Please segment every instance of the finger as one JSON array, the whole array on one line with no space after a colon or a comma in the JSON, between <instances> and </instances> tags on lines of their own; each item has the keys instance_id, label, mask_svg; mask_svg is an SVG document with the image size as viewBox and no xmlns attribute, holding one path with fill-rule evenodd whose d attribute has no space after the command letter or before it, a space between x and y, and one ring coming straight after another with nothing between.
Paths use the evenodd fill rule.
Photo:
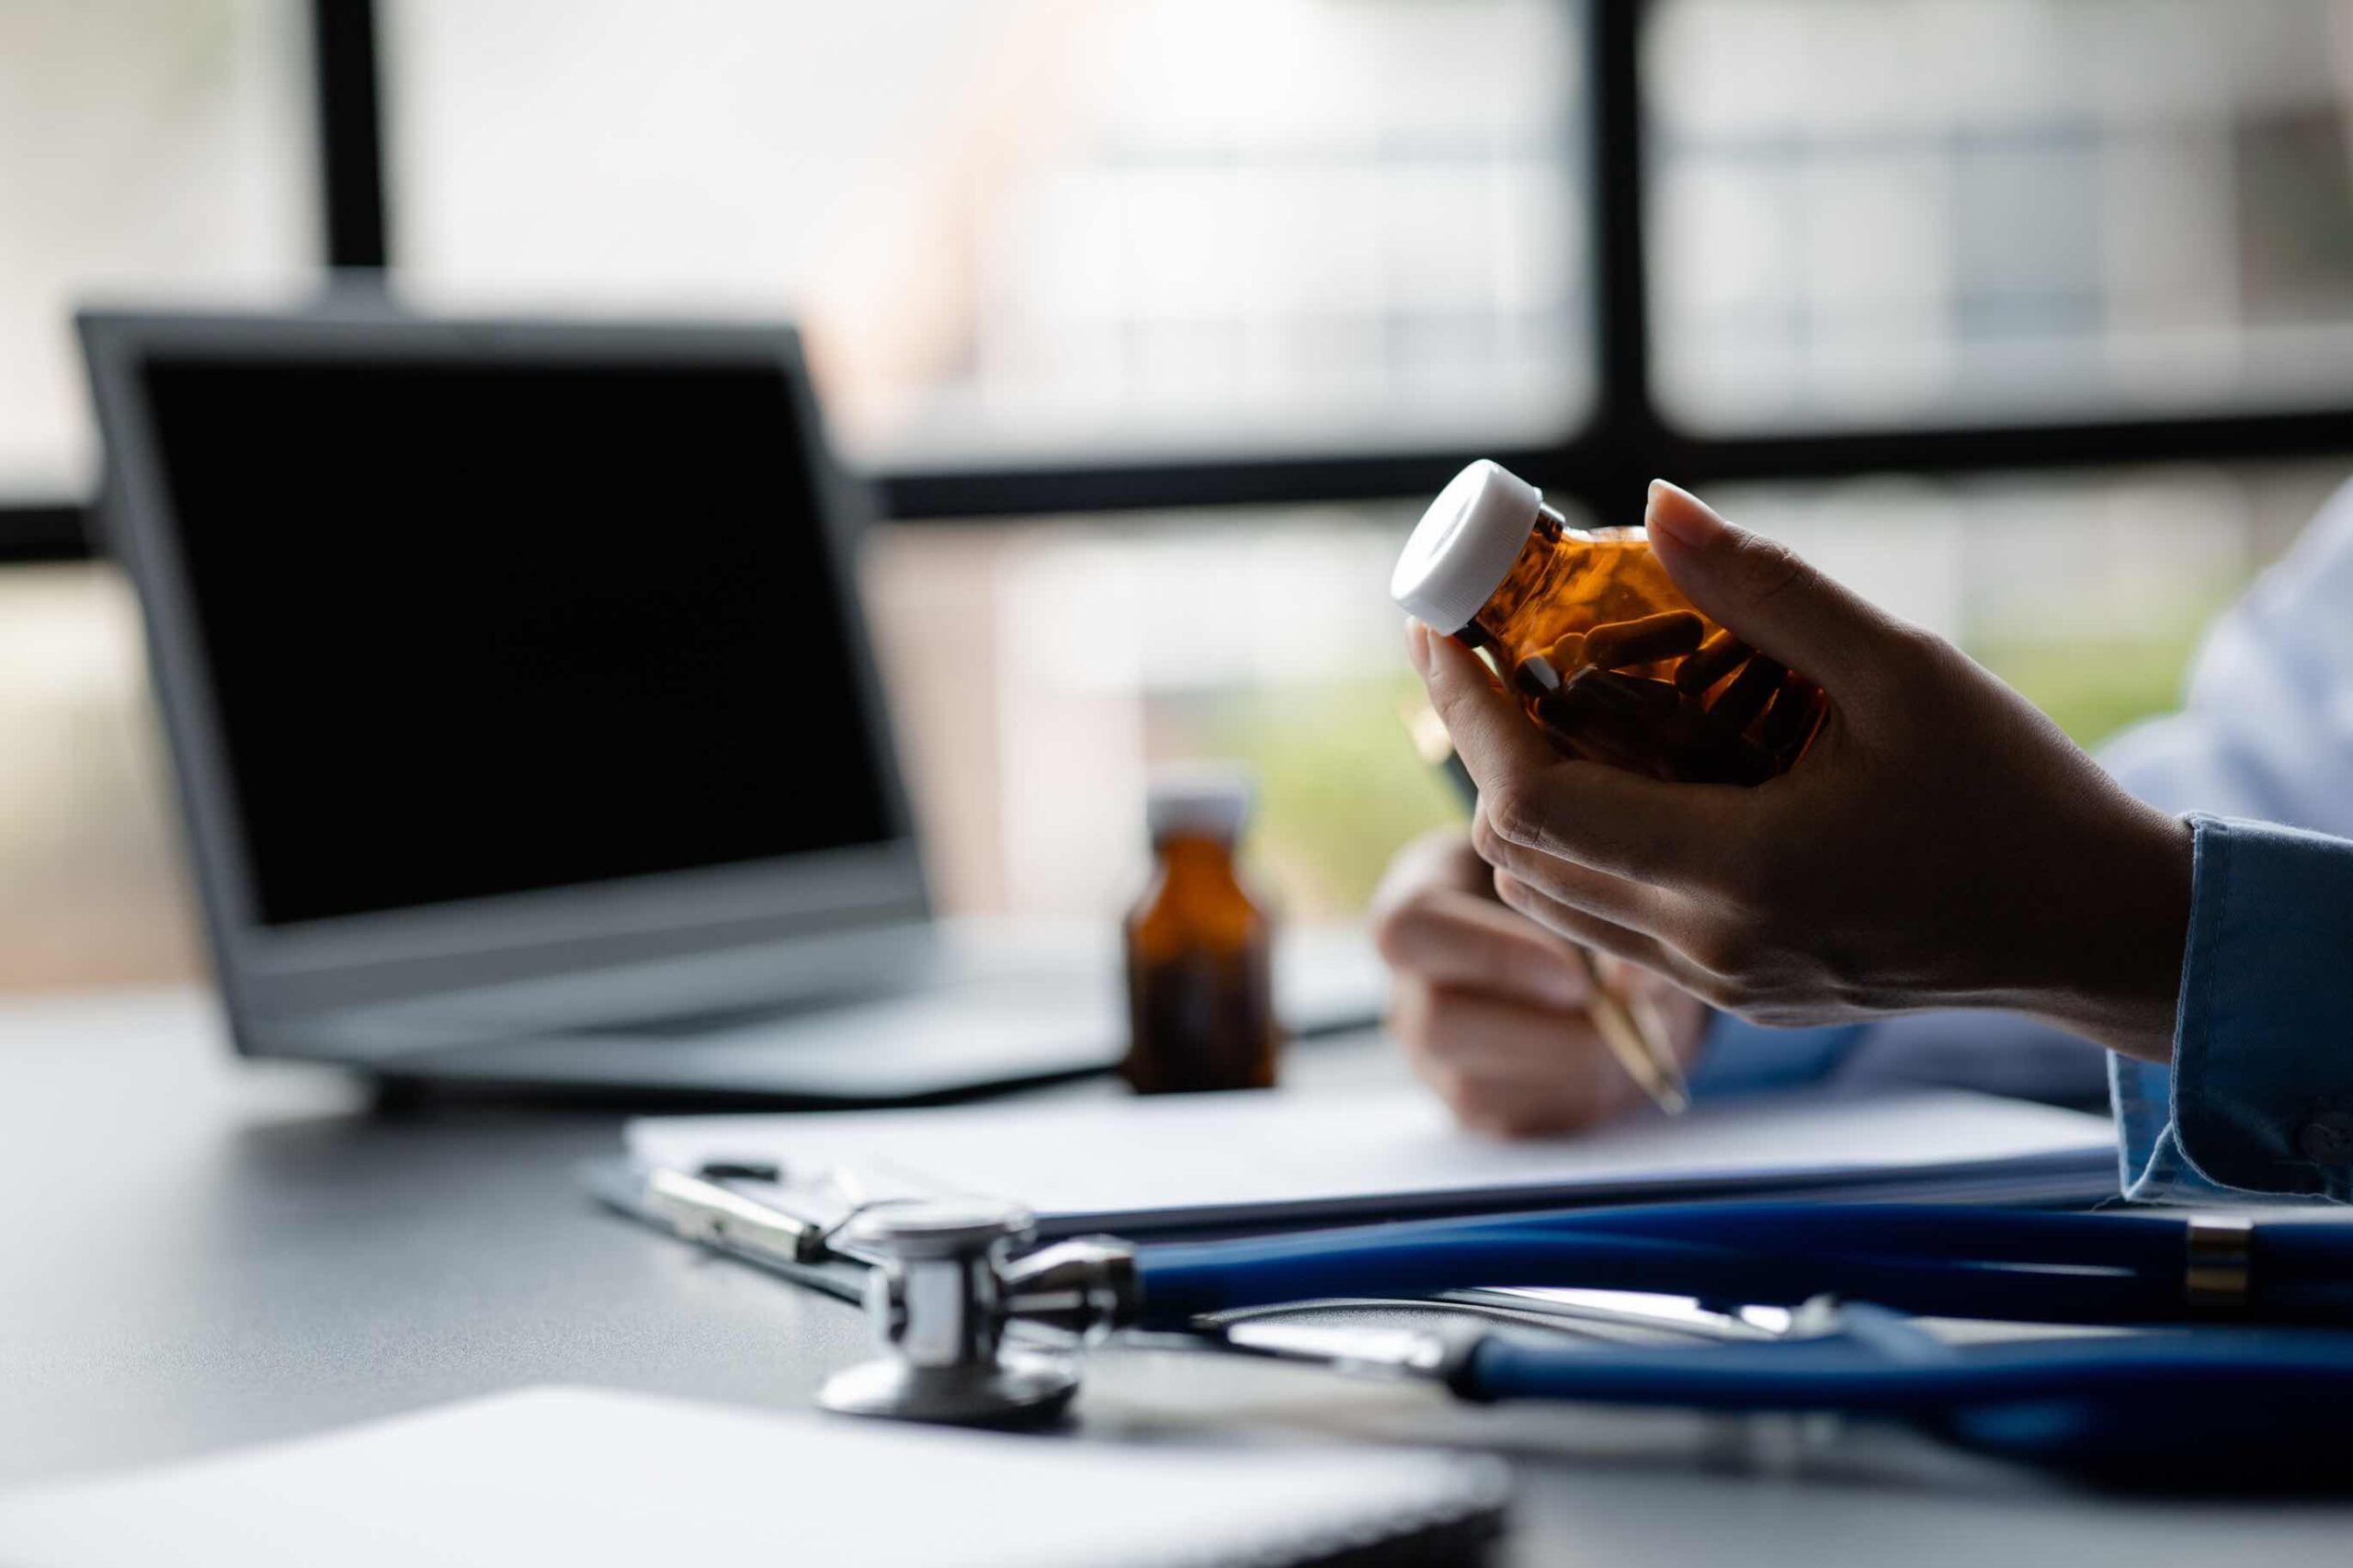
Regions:
<instances>
[{"instance_id":1,"label":"finger","mask_svg":"<svg viewBox=\"0 0 2353 1568\"><path fill-rule=\"evenodd\" d=\"M1486 896L1446 889L1427 889L1385 914L1374 926L1375 946L1392 968L1436 984L1461 988L1557 1009L1571 1009L1584 1003L1587 989L1582 970L1565 942Z\"/></svg>"},{"instance_id":2,"label":"finger","mask_svg":"<svg viewBox=\"0 0 2353 1568\"><path fill-rule=\"evenodd\" d=\"M1409 1058L1425 1048L1435 1037L1431 1020L1433 988L1417 978L1407 976L1393 981L1384 1022L1390 1034L1406 1048Z\"/></svg>"},{"instance_id":3,"label":"finger","mask_svg":"<svg viewBox=\"0 0 2353 1568\"><path fill-rule=\"evenodd\" d=\"M1541 1076L1567 1072L1608 1049L1584 1010L1546 1008L1453 987L1427 986L1417 1002L1420 1026L1410 1039L1400 1038L1410 1052L1447 1062L1459 1070L1495 1076Z\"/></svg>"},{"instance_id":4,"label":"finger","mask_svg":"<svg viewBox=\"0 0 2353 1568\"><path fill-rule=\"evenodd\" d=\"M1531 773L1552 765L1559 759L1540 732L1529 721L1518 699L1503 688L1487 667L1463 642L1414 621L1409 631L1410 643L1434 706L1454 743L1457 752L1483 795L1509 770Z\"/></svg>"},{"instance_id":5,"label":"finger","mask_svg":"<svg viewBox=\"0 0 2353 1568\"><path fill-rule=\"evenodd\" d=\"M1483 901L1492 902L1491 870L1470 846L1467 835L1459 828L1438 829L1409 843L1393 857L1370 902L1378 917L1435 888L1454 889L1477 895Z\"/></svg>"},{"instance_id":6,"label":"finger","mask_svg":"<svg viewBox=\"0 0 2353 1568\"><path fill-rule=\"evenodd\" d=\"M1666 979L1679 988L1711 1001L1716 1001L1722 990L1722 978L1706 970L1663 940L1553 899L1506 870L1495 873L1498 895L1505 903L1549 929L1583 945L1617 957Z\"/></svg>"},{"instance_id":7,"label":"finger","mask_svg":"<svg viewBox=\"0 0 2353 1568\"><path fill-rule=\"evenodd\" d=\"M1495 828L1483 811L1474 820L1473 844L1488 865L1497 871L1507 871L1549 897L1609 921L1651 935L1660 935L1674 910L1671 897L1650 884L1511 842Z\"/></svg>"},{"instance_id":8,"label":"finger","mask_svg":"<svg viewBox=\"0 0 2353 1568\"><path fill-rule=\"evenodd\" d=\"M1474 1070L1492 1074L1557 1071L1564 1053L1574 1052L1576 1032L1590 1027L1582 1009L1559 1009L1433 984L1415 977L1405 977L1394 985L1386 1024L1412 1062L1444 1064L1449 1071Z\"/></svg>"},{"instance_id":9,"label":"finger","mask_svg":"<svg viewBox=\"0 0 2353 1568\"><path fill-rule=\"evenodd\" d=\"M1474 1082L1464 1086L1459 1100L1449 1102L1463 1131L1482 1137L1514 1140L1567 1136L1586 1132L1608 1121L1631 1103L1626 1096L1570 1093L1557 1086Z\"/></svg>"},{"instance_id":10,"label":"finger","mask_svg":"<svg viewBox=\"0 0 2353 1568\"><path fill-rule=\"evenodd\" d=\"M1639 969L1612 954L1599 953L1595 956L1596 975L1598 983L1622 995L1654 987L1660 983L1655 976Z\"/></svg>"},{"instance_id":11,"label":"finger","mask_svg":"<svg viewBox=\"0 0 2353 1568\"><path fill-rule=\"evenodd\" d=\"M1735 830L1738 809L1748 792L1728 786L1667 784L1595 763L1563 759L1472 653L1459 642L1424 631L1423 671L1433 702L1480 790L1481 813L1494 832L1517 844L1635 879L1677 881L1723 861Z\"/></svg>"},{"instance_id":12,"label":"finger","mask_svg":"<svg viewBox=\"0 0 2353 1568\"><path fill-rule=\"evenodd\" d=\"M1869 691L1870 673L1883 663L1900 625L1883 611L1810 565L1784 545L1733 525L1690 493L1661 479L1652 483L1644 519L1655 553L1669 575L1697 607L1737 637L1786 666L1802 670L1836 697L1859 686Z\"/></svg>"}]
</instances>

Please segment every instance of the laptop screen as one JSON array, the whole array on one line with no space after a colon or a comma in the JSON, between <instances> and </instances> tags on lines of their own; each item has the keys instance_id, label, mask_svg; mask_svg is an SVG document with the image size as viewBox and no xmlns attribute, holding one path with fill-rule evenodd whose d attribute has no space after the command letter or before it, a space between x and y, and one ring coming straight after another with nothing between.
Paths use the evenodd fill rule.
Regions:
<instances>
[{"instance_id":1,"label":"laptop screen","mask_svg":"<svg viewBox=\"0 0 2353 1568\"><path fill-rule=\"evenodd\" d=\"M897 836L824 520L786 369L779 367L416 358L203 359L151 357L143 372L263 924L275 926L881 843Z\"/></svg>"}]
</instances>

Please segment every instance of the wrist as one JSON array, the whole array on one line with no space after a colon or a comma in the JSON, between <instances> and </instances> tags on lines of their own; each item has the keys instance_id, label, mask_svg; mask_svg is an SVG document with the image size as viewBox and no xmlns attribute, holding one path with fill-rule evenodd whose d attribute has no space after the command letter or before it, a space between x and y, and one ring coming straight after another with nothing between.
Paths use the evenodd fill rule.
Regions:
<instances>
[{"instance_id":1,"label":"wrist","mask_svg":"<svg viewBox=\"0 0 2353 1568\"><path fill-rule=\"evenodd\" d=\"M2194 878L2195 831L2189 822L2137 803L2104 867L2082 879L2076 963L2038 1013L2121 1054L2163 1065L2171 1060L2189 924Z\"/></svg>"}]
</instances>

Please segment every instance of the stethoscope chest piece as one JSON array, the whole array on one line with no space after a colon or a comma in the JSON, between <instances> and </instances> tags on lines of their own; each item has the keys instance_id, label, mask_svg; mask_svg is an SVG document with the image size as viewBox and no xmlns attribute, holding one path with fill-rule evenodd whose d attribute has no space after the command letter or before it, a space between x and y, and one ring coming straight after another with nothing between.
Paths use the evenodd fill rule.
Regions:
<instances>
[{"instance_id":1,"label":"stethoscope chest piece","mask_svg":"<svg viewBox=\"0 0 2353 1568\"><path fill-rule=\"evenodd\" d=\"M866 1309L887 1352L829 1378L817 1395L820 1405L837 1414L955 1425L1013 1426L1051 1423L1064 1412L1079 1386L1077 1373L1068 1359L1006 1346L1000 1282L1006 1253L1030 1232L1030 1216L1016 1204L963 1199L896 1203L870 1210L854 1221L846 1239L852 1248L876 1260L866 1291Z\"/></svg>"}]
</instances>

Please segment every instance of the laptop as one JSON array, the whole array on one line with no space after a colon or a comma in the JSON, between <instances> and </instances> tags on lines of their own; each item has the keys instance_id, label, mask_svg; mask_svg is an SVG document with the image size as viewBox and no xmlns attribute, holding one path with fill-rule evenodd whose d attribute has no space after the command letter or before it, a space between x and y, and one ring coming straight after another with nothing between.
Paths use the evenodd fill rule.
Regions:
<instances>
[{"instance_id":1,"label":"laptop","mask_svg":"<svg viewBox=\"0 0 2353 1568\"><path fill-rule=\"evenodd\" d=\"M79 322L108 458L102 526L138 592L212 961L239 1051L346 1062L390 1080L790 1103L907 1103L1104 1071L1120 1056L1126 1032L1110 918L1082 933L935 920L853 573L864 499L829 454L796 335L788 327L426 320L386 312L255 315L85 312ZM1307 1033L1370 1020L1376 981L1338 949L1292 971L1291 1023Z\"/></svg>"}]
</instances>

